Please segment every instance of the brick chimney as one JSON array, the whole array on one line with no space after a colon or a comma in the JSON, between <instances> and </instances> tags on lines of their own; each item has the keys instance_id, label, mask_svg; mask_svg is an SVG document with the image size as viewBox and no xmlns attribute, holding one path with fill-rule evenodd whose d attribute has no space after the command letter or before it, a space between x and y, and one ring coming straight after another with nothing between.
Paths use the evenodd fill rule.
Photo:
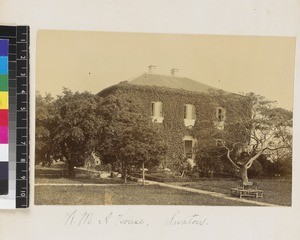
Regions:
<instances>
[{"instance_id":1,"label":"brick chimney","mask_svg":"<svg viewBox=\"0 0 300 240\"><path fill-rule=\"evenodd\" d=\"M149 65L148 68L148 73L151 73L149 74L153 73L156 68L156 66L154 65Z\"/></svg>"},{"instance_id":2,"label":"brick chimney","mask_svg":"<svg viewBox=\"0 0 300 240\"><path fill-rule=\"evenodd\" d=\"M173 67L170 71L172 76L174 76L178 74L179 70L180 69L174 68Z\"/></svg>"}]
</instances>

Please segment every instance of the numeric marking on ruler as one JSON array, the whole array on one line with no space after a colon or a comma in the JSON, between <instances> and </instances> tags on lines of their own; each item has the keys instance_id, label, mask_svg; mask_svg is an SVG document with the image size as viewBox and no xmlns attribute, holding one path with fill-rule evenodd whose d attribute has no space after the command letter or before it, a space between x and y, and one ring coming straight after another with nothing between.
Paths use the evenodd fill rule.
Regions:
<instances>
[{"instance_id":1,"label":"numeric marking on ruler","mask_svg":"<svg viewBox=\"0 0 300 240\"><path fill-rule=\"evenodd\" d=\"M17 26L16 42L17 46L16 53L16 58L17 66L15 75L17 80L16 89L16 112L17 116L16 131L17 134L16 139L17 159L16 174L16 207L28 207L29 203L28 199L29 193L29 27L23 26Z\"/></svg>"}]
</instances>

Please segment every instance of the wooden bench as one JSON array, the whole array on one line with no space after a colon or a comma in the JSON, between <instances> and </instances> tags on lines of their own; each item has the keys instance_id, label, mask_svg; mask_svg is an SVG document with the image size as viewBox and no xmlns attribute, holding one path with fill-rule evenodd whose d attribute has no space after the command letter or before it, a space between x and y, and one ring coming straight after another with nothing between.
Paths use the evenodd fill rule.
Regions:
<instances>
[{"instance_id":1,"label":"wooden bench","mask_svg":"<svg viewBox=\"0 0 300 240\"><path fill-rule=\"evenodd\" d=\"M262 190L258 190L257 185L252 182L239 182L239 183L236 188L231 188L231 195L238 196L240 197L238 198L247 197L252 197L259 198L263 198L263 192Z\"/></svg>"}]
</instances>

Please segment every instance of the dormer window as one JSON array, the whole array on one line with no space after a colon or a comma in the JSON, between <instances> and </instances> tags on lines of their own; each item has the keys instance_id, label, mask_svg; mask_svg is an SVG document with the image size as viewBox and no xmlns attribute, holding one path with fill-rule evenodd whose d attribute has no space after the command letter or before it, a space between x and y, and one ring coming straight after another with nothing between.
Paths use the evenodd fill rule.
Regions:
<instances>
[{"instance_id":1,"label":"dormer window","mask_svg":"<svg viewBox=\"0 0 300 240\"><path fill-rule=\"evenodd\" d=\"M186 127L194 126L196 118L196 115L195 106L191 104L185 104L184 107L184 123Z\"/></svg>"},{"instance_id":2,"label":"dormer window","mask_svg":"<svg viewBox=\"0 0 300 240\"><path fill-rule=\"evenodd\" d=\"M215 127L219 130L224 130L224 122L226 118L226 111L225 109L221 107L217 107L216 109L215 116L216 120L214 122Z\"/></svg>"},{"instance_id":3,"label":"dormer window","mask_svg":"<svg viewBox=\"0 0 300 240\"><path fill-rule=\"evenodd\" d=\"M159 101L155 102L152 102L151 105L151 117L153 122L162 123L163 121L163 103Z\"/></svg>"}]
</instances>

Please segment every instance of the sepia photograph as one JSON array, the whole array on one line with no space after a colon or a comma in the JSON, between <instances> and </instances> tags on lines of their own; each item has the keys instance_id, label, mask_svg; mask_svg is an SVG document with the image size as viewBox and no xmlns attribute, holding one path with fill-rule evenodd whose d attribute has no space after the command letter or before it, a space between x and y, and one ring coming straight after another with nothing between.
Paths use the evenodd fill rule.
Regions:
<instances>
[{"instance_id":1,"label":"sepia photograph","mask_svg":"<svg viewBox=\"0 0 300 240\"><path fill-rule=\"evenodd\" d=\"M34 201L35 205L180 205L203 206L258 206L265 207L292 206L292 176L293 104L296 38L292 37L141 33L49 30L39 30L37 34L36 57L35 174Z\"/></svg>"}]
</instances>

